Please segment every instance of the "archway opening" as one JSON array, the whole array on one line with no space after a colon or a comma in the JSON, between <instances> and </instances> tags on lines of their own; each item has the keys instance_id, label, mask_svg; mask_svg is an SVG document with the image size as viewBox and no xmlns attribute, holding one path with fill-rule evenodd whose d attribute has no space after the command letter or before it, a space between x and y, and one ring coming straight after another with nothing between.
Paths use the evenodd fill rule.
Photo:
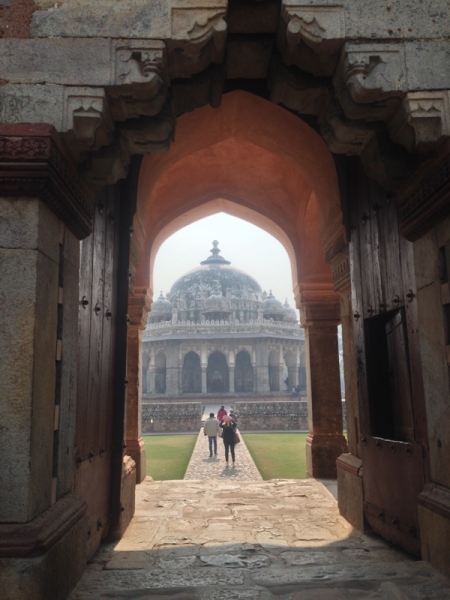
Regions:
<instances>
[{"instance_id":1,"label":"archway opening","mask_svg":"<svg viewBox=\"0 0 450 600\"><path fill-rule=\"evenodd\" d=\"M339 306L337 296L333 289L330 267L326 262L345 241L340 208L337 178L332 156L320 136L304 123L278 107L244 92L234 92L224 96L222 106L216 110L204 107L181 117L178 122L177 138L168 154L146 156L142 162L138 190L138 203L133 229L136 234L136 255L139 259L132 264L134 303L146 304L153 293L153 270L156 253L162 242L175 230L202 217L220 210L239 216L264 228L282 242L291 260L291 278L297 307L303 306L306 327L315 327L323 308ZM219 329L227 321L239 327L240 321L230 306L227 289L217 286L214 292L214 312L204 310L206 300L212 296L211 290L175 299L185 302L185 316L179 322L179 331L197 330L199 342L195 350L200 362L196 359L197 385L200 378L202 393L232 392L242 370L234 352L223 352L219 344L202 345L203 322ZM291 346L274 342L270 348L250 362L257 365L256 389L261 381L268 393L286 392L282 369L286 363L288 385L299 385L301 366ZM261 304L261 321L271 336L278 337L273 328L284 323L280 316L284 308L269 294ZM320 444L320 428L327 420L320 417L321 407L314 413L316 444ZM342 433L323 431L322 440L328 435L336 436L336 447L341 443ZM172 320L155 323L162 328L178 319L172 312ZM310 380L316 386L320 380L316 373ZM253 289L250 301L260 301ZM311 339L321 345L320 337L315 334ZM183 367L182 381L187 377ZM334 400L340 401L338 390ZM311 361L304 368L311 369Z\"/></svg>"},{"instance_id":2,"label":"archway opening","mask_svg":"<svg viewBox=\"0 0 450 600\"><path fill-rule=\"evenodd\" d=\"M243 350L237 354L236 359L234 377L235 377L234 386L236 393L240 393L253 392L254 381L253 380L253 369L250 356L248 352Z\"/></svg>"},{"instance_id":3,"label":"archway opening","mask_svg":"<svg viewBox=\"0 0 450 600\"><path fill-rule=\"evenodd\" d=\"M226 358L221 352L215 351L208 357L207 376L207 393L225 393L229 391L229 371Z\"/></svg>"},{"instance_id":4,"label":"archway opening","mask_svg":"<svg viewBox=\"0 0 450 600\"><path fill-rule=\"evenodd\" d=\"M184 357L182 371L182 392L185 394L191 394L200 393L202 389L202 377L200 358L198 354L190 350Z\"/></svg>"}]
</instances>

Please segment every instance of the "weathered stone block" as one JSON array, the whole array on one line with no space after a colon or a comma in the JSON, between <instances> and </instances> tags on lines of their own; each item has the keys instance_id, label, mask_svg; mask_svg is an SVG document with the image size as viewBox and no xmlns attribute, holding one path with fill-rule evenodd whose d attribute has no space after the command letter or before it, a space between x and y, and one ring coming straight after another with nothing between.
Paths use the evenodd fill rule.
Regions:
<instances>
[{"instance_id":1,"label":"weathered stone block","mask_svg":"<svg viewBox=\"0 0 450 600\"><path fill-rule=\"evenodd\" d=\"M64 102L64 89L62 86L52 85L7 84L0 87L0 120L5 123L46 123L54 126L57 131L62 131L63 124Z\"/></svg>"},{"instance_id":2,"label":"weathered stone block","mask_svg":"<svg viewBox=\"0 0 450 600\"><path fill-rule=\"evenodd\" d=\"M65 600L81 576L86 565L85 548L86 533L88 526L87 516L84 516L56 543L46 553L36 556L20 558L0 558L0 586L4 597L9 599L36 598L52 598L52 600Z\"/></svg>"},{"instance_id":3,"label":"weathered stone block","mask_svg":"<svg viewBox=\"0 0 450 600\"><path fill-rule=\"evenodd\" d=\"M89 0L63 0L55 4L50 5L44 0L39 0L35 3L42 9L34 13L31 25L31 35L38 37L100 37L157 38L167 39L171 34L170 3L164 0L129 0L125 2L110 2L110 0L97 0L94 4Z\"/></svg>"},{"instance_id":4,"label":"weathered stone block","mask_svg":"<svg viewBox=\"0 0 450 600\"><path fill-rule=\"evenodd\" d=\"M5 467L0 474L0 484L3 490L0 503L0 520L6 522L26 522L50 506L53 447L53 433L55 390L55 359L58 291L58 261L51 257L59 256L58 232L60 222L50 214L46 206L37 200L21 200L16 224L11 217L11 201L4 204L3 211L7 214L9 227L4 229L6 241L11 247L0 250L0 283L3 295L3 310L2 333L0 337L0 353L2 357L0 368L0 395L4 400L1 405L0 421L5 424L2 434L2 446L4 450ZM20 223L30 235L28 240L20 234ZM23 216L28 216L30 220L23 222ZM23 244L23 248L13 246Z\"/></svg>"},{"instance_id":5,"label":"weathered stone block","mask_svg":"<svg viewBox=\"0 0 450 600\"><path fill-rule=\"evenodd\" d=\"M0 40L0 55L3 59L0 63L0 78L12 83L41 84L59 84L85 86L108 85L111 81L111 41L106 39L31 39L27 40L7 39Z\"/></svg>"},{"instance_id":6,"label":"weathered stone block","mask_svg":"<svg viewBox=\"0 0 450 600\"><path fill-rule=\"evenodd\" d=\"M343 454L337 460L338 507L341 515L355 527L361 531L366 529L363 509L363 483L360 471L362 467L362 460L359 458L350 454Z\"/></svg>"}]
</instances>

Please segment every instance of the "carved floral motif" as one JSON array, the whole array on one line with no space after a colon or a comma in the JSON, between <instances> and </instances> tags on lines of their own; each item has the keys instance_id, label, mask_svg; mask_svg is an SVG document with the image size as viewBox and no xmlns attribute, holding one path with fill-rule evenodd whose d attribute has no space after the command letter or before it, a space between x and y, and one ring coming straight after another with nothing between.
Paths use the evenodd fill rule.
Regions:
<instances>
[{"instance_id":1,"label":"carved floral motif","mask_svg":"<svg viewBox=\"0 0 450 600\"><path fill-rule=\"evenodd\" d=\"M8 138L2 137L0 140L0 159L3 160L30 159L34 160L41 159L48 159L50 156L51 143L49 138L36 138L32 137L16 138Z\"/></svg>"}]
</instances>

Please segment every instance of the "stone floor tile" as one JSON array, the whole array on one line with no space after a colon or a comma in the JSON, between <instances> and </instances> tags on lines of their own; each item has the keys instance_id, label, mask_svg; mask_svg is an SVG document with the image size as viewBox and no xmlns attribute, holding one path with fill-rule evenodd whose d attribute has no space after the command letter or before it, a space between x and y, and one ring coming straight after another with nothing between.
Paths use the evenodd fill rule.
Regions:
<instances>
[{"instance_id":1,"label":"stone floor tile","mask_svg":"<svg viewBox=\"0 0 450 600\"><path fill-rule=\"evenodd\" d=\"M450 582L426 564L394 548L375 535L366 535L354 530L340 515L332 495L318 482L311 480L240 481L219 478L162 482L144 481L137 490L137 515L119 543L103 545L90 564L69 600L241 600L450 600Z\"/></svg>"}]
</instances>

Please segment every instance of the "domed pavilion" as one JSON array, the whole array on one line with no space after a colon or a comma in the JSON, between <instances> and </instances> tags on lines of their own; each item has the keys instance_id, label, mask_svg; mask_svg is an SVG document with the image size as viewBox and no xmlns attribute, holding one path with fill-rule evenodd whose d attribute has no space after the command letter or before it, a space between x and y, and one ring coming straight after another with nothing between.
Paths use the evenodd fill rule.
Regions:
<instances>
[{"instance_id":1,"label":"domed pavilion","mask_svg":"<svg viewBox=\"0 0 450 600\"><path fill-rule=\"evenodd\" d=\"M271 293L267 294L252 276L235 267L221 255L218 242L214 241L210 256L197 267L177 279L166 296L161 293L152 306L146 329L143 334L143 394L146 399L182 400L192 398L206 400L211 394L217 402L229 402L238 395L258 397L280 397L298 386L301 394L306 392L304 333L298 324L296 311L286 302L282 303Z\"/></svg>"}]
</instances>

